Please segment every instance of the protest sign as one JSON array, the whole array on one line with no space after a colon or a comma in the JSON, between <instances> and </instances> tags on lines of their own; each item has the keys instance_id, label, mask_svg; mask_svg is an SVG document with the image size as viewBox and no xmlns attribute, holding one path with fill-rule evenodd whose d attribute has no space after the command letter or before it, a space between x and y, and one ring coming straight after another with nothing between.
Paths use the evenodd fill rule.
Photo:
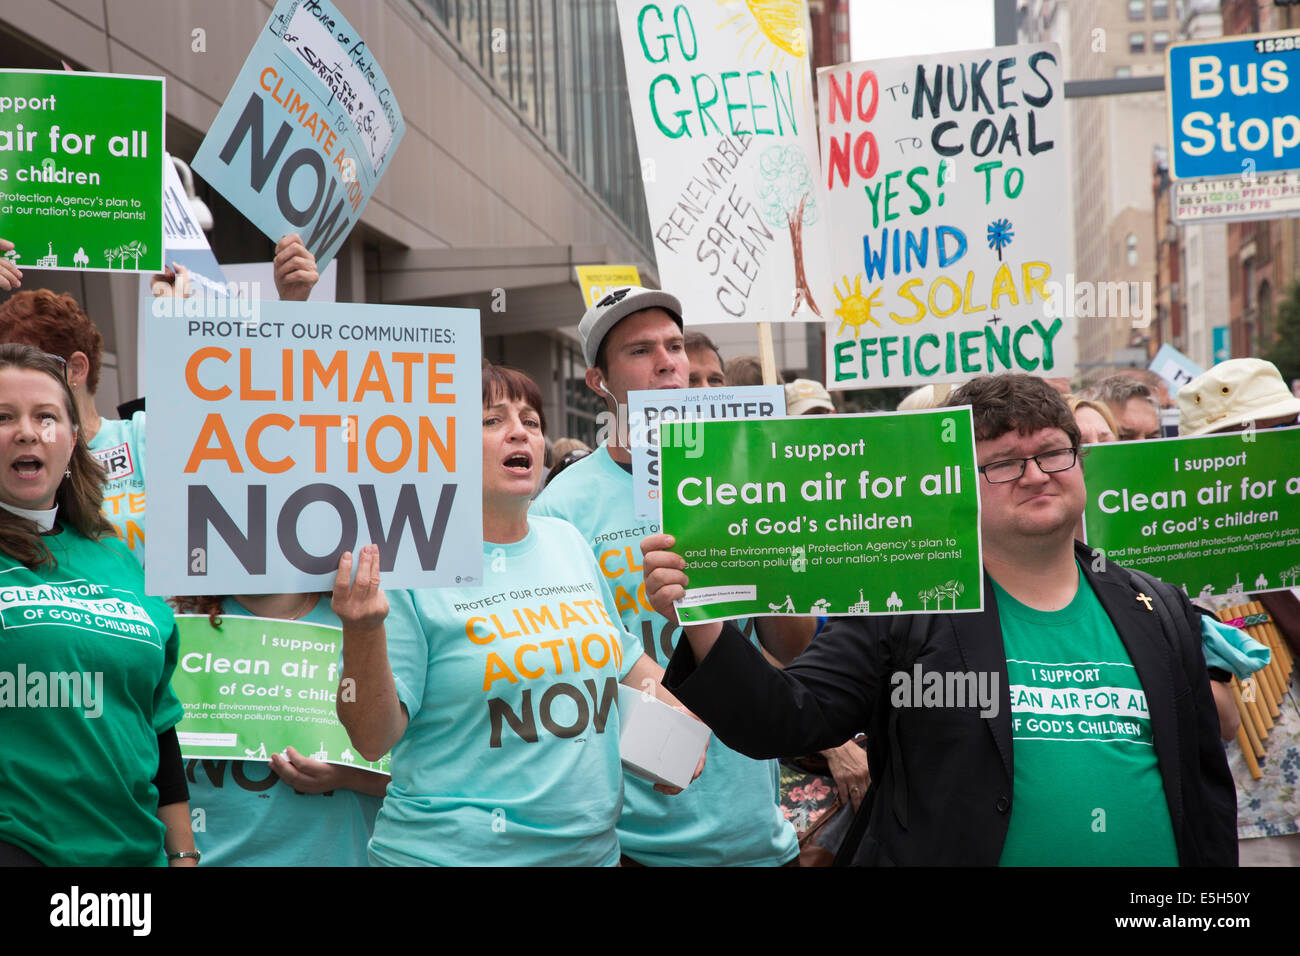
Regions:
<instances>
[{"instance_id":1,"label":"protest sign","mask_svg":"<svg viewBox=\"0 0 1300 956\"><path fill-rule=\"evenodd\" d=\"M656 520L660 515L659 449L660 423L674 421L696 422L701 420L767 418L785 415L785 392L783 386L746 386L717 389L679 389L632 391L628 393L626 441L619 439L623 447L631 449L635 518ZM693 442L698 439L698 430L688 427L681 432L683 440Z\"/></svg>"},{"instance_id":2,"label":"protest sign","mask_svg":"<svg viewBox=\"0 0 1300 956\"><path fill-rule=\"evenodd\" d=\"M276 619L222 615L220 628L213 628L207 615L176 615L181 651L170 685L184 707L184 716L176 729L184 759L264 759L291 746L311 759L387 773L388 756L369 763L352 751L349 737L337 718L335 702L341 667L342 628Z\"/></svg>"},{"instance_id":3,"label":"protest sign","mask_svg":"<svg viewBox=\"0 0 1300 956\"><path fill-rule=\"evenodd\" d=\"M14 243L15 248L5 255L21 268L157 273L163 258L164 80L156 77L54 71L0 70L0 236Z\"/></svg>"},{"instance_id":4,"label":"protest sign","mask_svg":"<svg viewBox=\"0 0 1300 956\"><path fill-rule=\"evenodd\" d=\"M212 251L204 233L192 211L187 193L174 164L168 155L165 164L165 175L163 196L165 265L171 268L175 263L186 267L197 294L220 296L230 294L225 276Z\"/></svg>"},{"instance_id":5,"label":"protest sign","mask_svg":"<svg viewBox=\"0 0 1300 956\"><path fill-rule=\"evenodd\" d=\"M1110 560L1145 571L1183 589L1190 597L1272 590L1296 585L1300 571L1300 429L1289 428L1187 438L1089 445L1085 462L1088 501L1085 514L1086 542Z\"/></svg>"},{"instance_id":6,"label":"protest sign","mask_svg":"<svg viewBox=\"0 0 1300 956\"><path fill-rule=\"evenodd\" d=\"M808 47L807 12L802 0L662 6L642 0L617 0L631 106L661 285L690 305L686 319L694 323L821 321L823 303L814 302L807 275L824 266L826 210L821 189Z\"/></svg>"},{"instance_id":7,"label":"protest sign","mask_svg":"<svg viewBox=\"0 0 1300 956\"><path fill-rule=\"evenodd\" d=\"M1187 356L1167 343L1163 343L1147 367L1163 379L1171 395L1176 395L1179 388L1187 384L1205 371Z\"/></svg>"},{"instance_id":8,"label":"protest sign","mask_svg":"<svg viewBox=\"0 0 1300 956\"><path fill-rule=\"evenodd\" d=\"M641 282L637 269L633 266L595 265L593 266L575 266L579 284L582 289L585 307L589 308L614 289L626 286L639 286Z\"/></svg>"},{"instance_id":9,"label":"protest sign","mask_svg":"<svg viewBox=\"0 0 1300 956\"><path fill-rule=\"evenodd\" d=\"M1055 377L1070 376L1075 365L1074 305L1059 287L1070 271L1068 219L1060 198L1067 194L1060 54L1053 43L840 64L819 71L819 109L830 238L829 267L819 275L834 288L815 288L827 321L827 386L835 389L961 382L982 374L1012 371Z\"/></svg>"},{"instance_id":10,"label":"protest sign","mask_svg":"<svg viewBox=\"0 0 1300 956\"><path fill-rule=\"evenodd\" d=\"M194 159L193 168L274 241L297 231L323 270L356 222L389 164L406 126L388 81L361 37L329 0L279 0Z\"/></svg>"},{"instance_id":11,"label":"protest sign","mask_svg":"<svg viewBox=\"0 0 1300 956\"><path fill-rule=\"evenodd\" d=\"M690 586L677 608L684 624L756 615L872 615L934 611L976 611L982 608L982 574L973 428L969 405L921 412L662 424L662 529L676 538L675 550L685 557Z\"/></svg>"},{"instance_id":12,"label":"protest sign","mask_svg":"<svg viewBox=\"0 0 1300 956\"><path fill-rule=\"evenodd\" d=\"M145 320L150 382L148 428L151 513L173 516L176 532L148 535L146 574L150 594L294 593L330 589L340 556L371 542L379 546L385 588L433 587L481 583L481 385L478 317L474 310L260 301L255 316L232 320L222 314L223 299L152 299Z\"/></svg>"}]
</instances>

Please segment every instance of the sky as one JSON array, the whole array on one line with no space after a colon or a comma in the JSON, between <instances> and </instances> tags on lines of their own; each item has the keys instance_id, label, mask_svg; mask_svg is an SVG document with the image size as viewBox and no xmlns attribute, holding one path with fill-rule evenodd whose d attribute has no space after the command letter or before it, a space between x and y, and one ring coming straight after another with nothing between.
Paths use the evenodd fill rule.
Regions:
<instances>
[{"instance_id":1,"label":"sky","mask_svg":"<svg viewBox=\"0 0 1300 956\"><path fill-rule=\"evenodd\" d=\"M986 48L994 45L993 0L850 0L851 55L853 60L881 59L912 54Z\"/></svg>"}]
</instances>

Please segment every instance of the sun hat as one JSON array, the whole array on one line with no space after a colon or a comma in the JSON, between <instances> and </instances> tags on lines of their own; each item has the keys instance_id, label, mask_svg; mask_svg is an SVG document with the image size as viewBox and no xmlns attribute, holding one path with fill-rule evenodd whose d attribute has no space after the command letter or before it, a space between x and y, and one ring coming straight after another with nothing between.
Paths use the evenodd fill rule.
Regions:
<instances>
[{"instance_id":1,"label":"sun hat","mask_svg":"<svg viewBox=\"0 0 1300 956\"><path fill-rule=\"evenodd\" d=\"M662 308L682 327L682 308L679 300L669 293L636 286L625 286L613 290L589 308L579 323L579 335L585 360L590 368L595 365L600 346L606 336L620 320L636 312L652 308Z\"/></svg>"},{"instance_id":2,"label":"sun hat","mask_svg":"<svg viewBox=\"0 0 1300 956\"><path fill-rule=\"evenodd\" d=\"M800 416L815 408L821 408L831 412L835 410L828 391L817 381L806 379L796 379L784 385L786 397L786 414L790 416Z\"/></svg>"},{"instance_id":3,"label":"sun hat","mask_svg":"<svg viewBox=\"0 0 1300 956\"><path fill-rule=\"evenodd\" d=\"M1293 395L1273 363L1257 358L1239 358L1221 362L1179 389L1177 397L1179 410L1181 436L1195 436L1223 430L1249 422L1300 414L1300 399Z\"/></svg>"}]
</instances>

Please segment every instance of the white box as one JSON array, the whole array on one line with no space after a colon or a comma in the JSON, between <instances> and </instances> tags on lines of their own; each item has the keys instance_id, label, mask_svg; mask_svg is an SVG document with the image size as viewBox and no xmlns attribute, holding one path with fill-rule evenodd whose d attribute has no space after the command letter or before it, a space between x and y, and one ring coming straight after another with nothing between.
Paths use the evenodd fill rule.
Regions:
<instances>
[{"instance_id":1,"label":"white box","mask_svg":"<svg viewBox=\"0 0 1300 956\"><path fill-rule=\"evenodd\" d=\"M619 684L620 735L620 756L625 771L647 781L687 788L712 733L705 724L667 705L650 695Z\"/></svg>"}]
</instances>

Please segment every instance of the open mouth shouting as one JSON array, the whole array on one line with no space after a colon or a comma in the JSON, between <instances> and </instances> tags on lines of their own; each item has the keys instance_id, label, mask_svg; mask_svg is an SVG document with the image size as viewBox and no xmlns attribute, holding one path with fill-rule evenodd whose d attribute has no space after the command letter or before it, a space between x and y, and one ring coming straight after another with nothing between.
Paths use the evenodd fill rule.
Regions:
<instances>
[{"instance_id":1,"label":"open mouth shouting","mask_svg":"<svg viewBox=\"0 0 1300 956\"><path fill-rule=\"evenodd\" d=\"M531 474L533 461L530 453L526 451L516 451L506 457L503 464L507 471L517 475L526 476Z\"/></svg>"},{"instance_id":2,"label":"open mouth shouting","mask_svg":"<svg viewBox=\"0 0 1300 956\"><path fill-rule=\"evenodd\" d=\"M30 455L17 457L11 465L11 470L17 473L20 478L27 480L38 479L43 474L45 466L40 459Z\"/></svg>"}]
</instances>

